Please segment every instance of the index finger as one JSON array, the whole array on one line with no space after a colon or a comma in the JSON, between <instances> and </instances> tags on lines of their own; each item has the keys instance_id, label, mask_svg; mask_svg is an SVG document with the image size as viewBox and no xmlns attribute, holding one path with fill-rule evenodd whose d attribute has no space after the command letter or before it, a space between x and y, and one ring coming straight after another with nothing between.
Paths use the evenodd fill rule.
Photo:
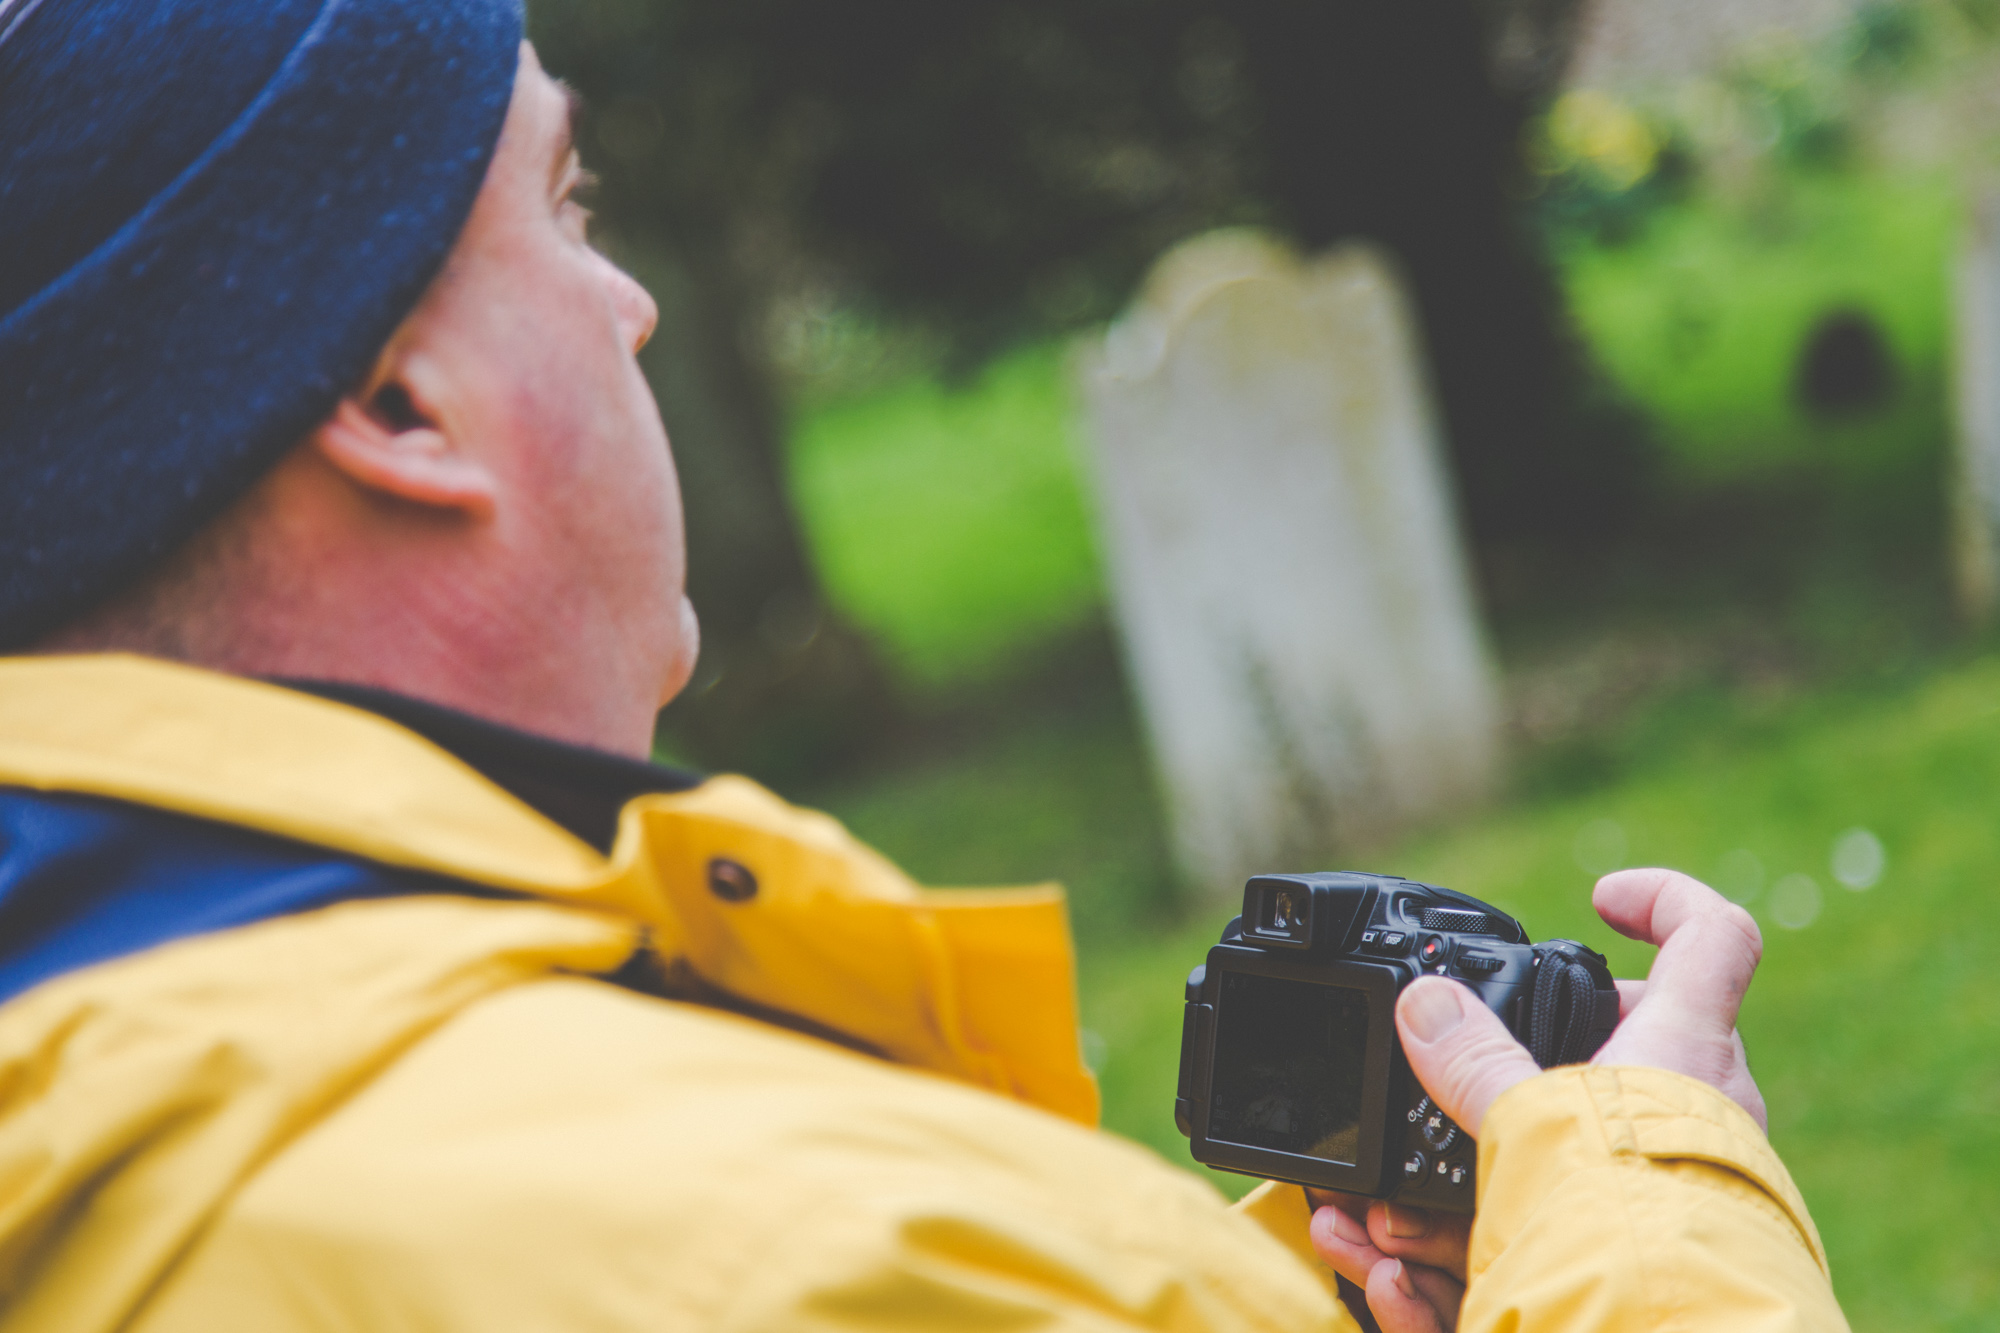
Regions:
<instances>
[{"instance_id":1,"label":"index finger","mask_svg":"<svg viewBox=\"0 0 2000 1333\"><path fill-rule=\"evenodd\" d=\"M1683 926L1696 919L1720 914L1737 918L1761 951L1761 939L1749 914L1691 876L1670 869L1648 868L1616 871L1599 879L1593 891L1593 905L1601 917L1622 935L1655 945L1662 945Z\"/></svg>"},{"instance_id":2,"label":"index finger","mask_svg":"<svg viewBox=\"0 0 2000 1333\"><path fill-rule=\"evenodd\" d=\"M1644 999L1649 1006L1676 1009L1695 1019L1732 1030L1743 996L1761 958L1761 935L1749 913L1687 875L1664 869L1618 871L1599 880L1592 899L1603 918L1621 933L1661 947L1649 975Z\"/></svg>"}]
</instances>

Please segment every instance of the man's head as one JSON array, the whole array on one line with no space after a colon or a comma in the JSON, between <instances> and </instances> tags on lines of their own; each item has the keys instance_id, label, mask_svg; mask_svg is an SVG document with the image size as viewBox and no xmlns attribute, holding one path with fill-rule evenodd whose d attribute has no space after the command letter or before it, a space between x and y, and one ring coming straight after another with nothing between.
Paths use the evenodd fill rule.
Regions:
<instances>
[{"instance_id":1,"label":"man's head","mask_svg":"<svg viewBox=\"0 0 2000 1333\"><path fill-rule=\"evenodd\" d=\"M247 674L336 679L400 690L561 738L634 754L646 751L653 711L685 681L695 653L695 621L682 593L684 562L678 491L659 416L634 358L657 313L644 291L589 246L575 192L583 178L570 135L571 102L522 44L497 143L445 259L358 376L350 375L318 420L256 467L229 506L159 557L74 606L36 645L42 649L131 648ZM24 465L12 441L0 435L0 471ZM325 10L365 8L371 0L333 0Z\"/></svg>"}]
</instances>

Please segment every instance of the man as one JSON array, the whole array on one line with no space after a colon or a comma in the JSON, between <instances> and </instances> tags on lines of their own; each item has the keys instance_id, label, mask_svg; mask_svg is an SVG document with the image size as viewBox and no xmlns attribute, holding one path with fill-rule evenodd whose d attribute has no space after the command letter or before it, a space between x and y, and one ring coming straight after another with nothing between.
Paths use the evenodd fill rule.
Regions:
<instances>
[{"instance_id":1,"label":"man","mask_svg":"<svg viewBox=\"0 0 2000 1333\"><path fill-rule=\"evenodd\" d=\"M1410 987L1397 1020L1418 1076L1481 1145L1478 1227L1273 1186L1233 1211L1191 1177L1094 1131L1095 1088L1078 1062L1067 928L1053 890L928 895L834 826L732 778L702 782L646 763L654 711L686 681L696 650L668 444L633 357L654 323L650 298L587 244L568 100L521 43L514 0L0 0L0 517L0 642L25 654L0 662L0 1329L1354 1328L1325 1264L1358 1282L1382 1328L1842 1327L1807 1212L1763 1137L1733 1018L1758 956L1749 918L1683 876L1633 871L1598 887L1610 923L1665 947L1594 1066L1542 1073L1487 1012L1443 980Z\"/></svg>"}]
</instances>

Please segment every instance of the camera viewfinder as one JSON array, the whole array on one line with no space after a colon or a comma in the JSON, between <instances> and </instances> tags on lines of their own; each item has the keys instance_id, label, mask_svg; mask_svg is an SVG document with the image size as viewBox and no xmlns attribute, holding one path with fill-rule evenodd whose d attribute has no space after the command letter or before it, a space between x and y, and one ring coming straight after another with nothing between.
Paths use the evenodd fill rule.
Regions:
<instances>
[{"instance_id":1,"label":"camera viewfinder","mask_svg":"<svg viewBox=\"0 0 2000 1333\"><path fill-rule=\"evenodd\" d=\"M1252 910L1246 914L1251 933L1274 944L1302 947L1309 945L1312 938L1313 893L1308 885L1277 877L1261 878L1251 881Z\"/></svg>"}]
</instances>

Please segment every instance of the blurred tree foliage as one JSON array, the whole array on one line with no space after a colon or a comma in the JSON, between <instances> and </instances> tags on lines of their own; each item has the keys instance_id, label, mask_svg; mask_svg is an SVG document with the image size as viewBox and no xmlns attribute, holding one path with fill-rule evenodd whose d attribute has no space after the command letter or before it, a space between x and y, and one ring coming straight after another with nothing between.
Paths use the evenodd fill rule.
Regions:
<instances>
[{"instance_id":1,"label":"blurred tree foliage","mask_svg":"<svg viewBox=\"0 0 2000 1333\"><path fill-rule=\"evenodd\" d=\"M1358 236L1386 245L1406 269L1429 343L1469 524L1485 543L1566 537L1613 522L1633 497L1636 453L1622 429L1583 407L1583 379L1545 267L1518 222L1524 127L1546 100L1566 61L1580 0L975 0L947 6L920 0L537 0L531 26L545 63L587 96L585 150L604 177L599 204L610 246L662 296L663 326L647 362L675 440L688 496L694 592L708 638L702 675L667 723L699 759L739 763L780 753L758 738L779 728L792 755L838 726L872 726L887 694L864 646L826 611L784 496L773 322L802 292L818 291L929 339L945 364L968 368L1008 344L1112 317L1160 250L1192 232L1235 222L1274 226L1310 249Z\"/></svg>"}]
</instances>

